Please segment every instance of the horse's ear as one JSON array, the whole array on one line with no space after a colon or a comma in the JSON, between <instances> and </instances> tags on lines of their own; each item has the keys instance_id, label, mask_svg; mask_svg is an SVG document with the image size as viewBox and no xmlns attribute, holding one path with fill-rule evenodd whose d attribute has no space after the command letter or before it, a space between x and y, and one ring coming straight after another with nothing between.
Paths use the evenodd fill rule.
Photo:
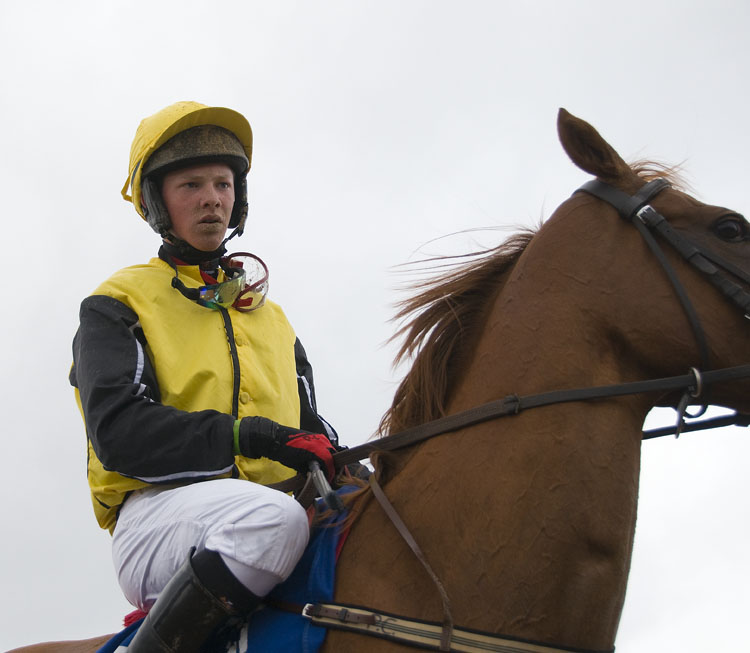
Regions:
<instances>
[{"instance_id":1,"label":"horse's ear","mask_svg":"<svg viewBox=\"0 0 750 653\"><path fill-rule=\"evenodd\" d=\"M557 124L559 137L564 149L574 163L583 170L610 184L620 183L637 180L637 176L619 155L601 136L590 124L574 116L564 109L560 107Z\"/></svg>"}]
</instances>

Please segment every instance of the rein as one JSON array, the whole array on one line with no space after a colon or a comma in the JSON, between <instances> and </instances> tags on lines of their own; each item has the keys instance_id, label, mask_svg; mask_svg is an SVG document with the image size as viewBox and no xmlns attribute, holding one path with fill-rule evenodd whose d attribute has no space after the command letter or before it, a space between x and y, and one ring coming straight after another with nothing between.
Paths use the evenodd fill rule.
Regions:
<instances>
[{"instance_id":1,"label":"rein","mask_svg":"<svg viewBox=\"0 0 750 653\"><path fill-rule=\"evenodd\" d=\"M676 427L643 432L643 439L726 425L750 425L750 415L738 414L689 424L685 423L686 410L691 401L703 397L705 388L713 384L750 378L750 364L711 371L708 345L699 317L685 289L651 231L656 232L688 262L696 268L750 319L750 294L725 273L750 285L750 275L716 254L697 245L675 231L663 216L647 202L670 185L665 179L656 179L645 184L633 197L598 180L589 181L576 191L589 193L613 206L622 217L635 225L664 270L683 308L697 342L702 367L705 371L692 367L686 375L603 386L554 391L524 396L512 395L381 438L376 441L338 452L333 457L336 468L367 458L374 452L400 449L440 435L506 416L516 415L526 409L563 403L593 400L654 392L683 391L677 407L678 419ZM331 603L306 605L301 613L315 622L328 627L361 632L424 648L442 651L524 651L549 652L565 650L547 644L522 642L493 634L454 628L447 591L372 473L369 486L379 504L431 578L440 595L443 607L443 624L419 622L368 609ZM481 639L473 640L467 634Z\"/></svg>"},{"instance_id":2,"label":"rein","mask_svg":"<svg viewBox=\"0 0 750 653\"><path fill-rule=\"evenodd\" d=\"M702 393L704 387L713 384L750 378L750 364L701 373L693 367L689 374L620 384L554 391L524 396L513 395L427 422L371 442L338 451L332 457L337 471L348 465L369 458L372 453L393 451L417 444L434 437L503 417L517 415L528 409L563 403L586 401L653 392L684 390L688 396L697 397ZM688 432L730 426L750 426L750 415L736 413L685 424L681 417L677 427L664 427L643 431L643 440ZM296 493L298 501L304 506L310 505L316 496L311 476L300 473L288 479L267 486L280 491Z\"/></svg>"},{"instance_id":3,"label":"rein","mask_svg":"<svg viewBox=\"0 0 750 653\"><path fill-rule=\"evenodd\" d=\"M333 457L336 468L365 459L375 451L391 451L418 443L433 437L506 416L516 415L527 409L563 403L592 400L652 392L683 390L691 396L698 396L707 385L750 378L750 364L740 366L720 369L702 373L693 368L689 374L635 382L556 391L524 396L512 395L449 416L443 417L361 445L335 453ZM735 424L747 426L750 422L750 415L736 414L688 425L684 428L691 431ZM677 433L675 429L668 428L644 432L644 439Z\"/></svg>"}]
</instances>

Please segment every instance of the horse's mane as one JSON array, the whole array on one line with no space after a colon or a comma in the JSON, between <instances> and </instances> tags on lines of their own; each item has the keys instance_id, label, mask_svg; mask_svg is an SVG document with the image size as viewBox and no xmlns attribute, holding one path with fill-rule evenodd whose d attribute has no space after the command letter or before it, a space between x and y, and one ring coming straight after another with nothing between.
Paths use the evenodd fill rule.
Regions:
<instances>
[{"instance_id":1,"label":"horse's mane","mask_svg":"<svg viewBox=\"0 0 750 653\"><path fill-rule=\"evenodd\" d=\"M498 292L507 276L537 231L527 228L518 232L496 247L461 256L437 257L422 261L438 272L436 276L411 284L410 290L416 290L417 294L397 303L395 320L404 323L391 340L404 338L395 359L394 366L408 358L413 359L412 366L398 386L392 405L381 420L379 433L386 435L444 416L446 400L450 390L450 385L466 355L466 349L474 342L493 294ZM681 177L679 167L669 167L656 162L642 160L631 164L631 169L646 181L659 177L668 179L674 188L683 189L688 186Z\"/></svg>"},{"instance_id":2,"label":"horse's mane","mask_svg":"<svg viewBox=\"0 0 750 653\"><path fill-rule=\"evenodd\" d=\"M424 261L440 272L436 276L416 282L409 287L418 291L415 295L398 303L395 320L404 322L392 339L404 338L396 357L394 365L408 358L413 358L412 366L399 385L391 407L383 417L380 427L380 434L393 433L444 415L445 399L465 343L470 342L488 307L488 298L500 289L504 277L511 269L534 235L536 230L524 229L496 247L460 256L435 257Z\"/></svg>"}]
</instances>

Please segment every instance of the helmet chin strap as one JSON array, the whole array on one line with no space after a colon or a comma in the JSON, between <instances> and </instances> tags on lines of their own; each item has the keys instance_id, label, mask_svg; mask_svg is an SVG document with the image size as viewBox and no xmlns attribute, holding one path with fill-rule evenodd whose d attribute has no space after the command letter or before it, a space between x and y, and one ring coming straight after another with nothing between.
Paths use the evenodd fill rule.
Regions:
<instances>
[{"instance_id":1,"label":"helmet chin strap","mask_svg":"<svg viewBox=\"0 0 750 653\"><path fill-rule=\"evenodd\" d=\"M168 238L163 236L163 248L170 257L177 259L191 265L195 265L218 259L227 251L223 242L218 249L210 251L199 250L195 248L187 242L169 233Z\"/></svg>"},{"instance_id":2,"label":"helmet chin strap","mask_svg":"<svg viewBox=\"0 0 750 653\"><path fill-rule=\"evenodd\" d=\"M166 232L162 233L163 245L166 252L169 256L176 258L192 265L213 261L222 257L226 252L226 243L233 237L242 233L239 226L238 226L223 240L219 247L211 251L206 251L197 249L171 232Z\"/></svg>"}]
</instances>

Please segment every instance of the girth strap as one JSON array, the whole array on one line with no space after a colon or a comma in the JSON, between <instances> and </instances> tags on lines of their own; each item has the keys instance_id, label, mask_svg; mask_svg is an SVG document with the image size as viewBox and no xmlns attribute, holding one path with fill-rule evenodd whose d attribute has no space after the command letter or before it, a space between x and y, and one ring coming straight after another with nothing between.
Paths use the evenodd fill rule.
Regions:
<instances>
[{"instance_id":1,"label":"girth strap","mask_svg":"<svg viewBox=\"0 0 750 653\"><path fill-rule=\"evenodd\" d=\"M360 633L428 650L439 651L447 650L460 653L569 653L573 651L580 653L612 653L614 649L603 651L588 651L555 646L456 627L453 631L449 650L440 648L443 631L442 624L406 618L381 611L377 611L362 607L333 603L322 603L318 604L306 604L301 614L310 619L313 624L329 628Z\"/></svg>"}]
</instances>

